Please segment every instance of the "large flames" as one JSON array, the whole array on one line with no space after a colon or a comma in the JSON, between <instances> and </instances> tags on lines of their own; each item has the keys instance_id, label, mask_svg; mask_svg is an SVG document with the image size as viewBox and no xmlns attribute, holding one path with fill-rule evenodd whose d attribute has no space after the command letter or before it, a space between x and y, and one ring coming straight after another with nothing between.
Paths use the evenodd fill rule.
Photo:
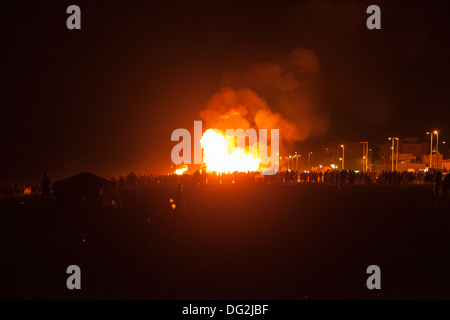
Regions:
<instances>
[{"instance_id":1,"label":"large flames","mask_svg":"<svg viewBox=\"0 0 450 320\"><path fill-rule=\"evenodd\" d=\"M257 147L249 148L248 152L243 148L234 146L234 136L229 137L222 134L220 130L214 129L207 129L200 140L200 143L203 150L203 163L206 167L207 172L225 173L242 172L255 172L260 170L260 159L257 155ZM184 166L175 170L174 174L179 175L183 175L188 169L187 165L182 165Z\"/></svg>"},{"instance_id":2,"label":"large flames","mask_svg":"<svg viewBox=\"0 0 450 320\"><path fill-rule=\"evenodd\" d=\"M203 156L203 161L206 166L208 172L226 173L241 172L253 172L258 171L260 164L260 160L256 154L252 154L239 147L234 147L234 137L225 137L218 129L207 129L203 135L200 141L202 147L204 151Z\"/></svg>"}]
</instances>

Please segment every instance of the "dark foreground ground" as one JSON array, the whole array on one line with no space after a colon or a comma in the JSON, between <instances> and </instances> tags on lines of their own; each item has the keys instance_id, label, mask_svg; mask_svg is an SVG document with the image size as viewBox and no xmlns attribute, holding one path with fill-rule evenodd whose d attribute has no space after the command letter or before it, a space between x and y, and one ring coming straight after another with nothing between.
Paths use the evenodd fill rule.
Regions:
<instances>
[{"instance_id":1,"label":"dark foreground ground","mask_svg":"<svg viewBox=\"0 0 450 320\"><path fill-rule=\"evenodd\" d=\"M0 202L0 212L2 221L0 298L5 299L380 299L450 299L450 221L449 198L445 207L433 207L432 202L432 187L423 185L399 186L343 186L297 185L253 185L248 187L236 185L205 186L186 189L187 221L181 220L176 228L171 228L167 208L169 191L163 188L134 191L122 194L122 207L94 212L79 207L69 210L43 209L38 199L32 197ZM73 263L81 268L81 290L68 290L66 286L66 268ZM368 290L366 268L373 264L381 267L381 290Z\"/></svg>"}]
</instances>

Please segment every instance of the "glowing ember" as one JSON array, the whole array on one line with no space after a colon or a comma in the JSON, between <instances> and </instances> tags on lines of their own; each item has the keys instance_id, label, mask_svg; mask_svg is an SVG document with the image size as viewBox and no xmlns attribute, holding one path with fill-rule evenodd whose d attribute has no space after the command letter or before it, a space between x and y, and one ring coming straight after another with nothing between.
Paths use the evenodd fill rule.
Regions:
<instances>
[{"instance_id":1,"label":"glowing ember","mask_svg":"<svg viewBox=\"0 0 450 320\"><path fill-rule=\"evenodd\" d=\"M203 135L200 141L202 148L204 149L203 160L207 168L207 172L227 173L238 172L253 172L258 171L260 163L260 159L255 155L248 154L244 149L238 147L234 147L234 137L225 137L219 130L213 129L208 129Z\"/></svg>"},{"instance_id":2,"label":"glowing ember","mask_svg":"<svg viewBox=\"0 0 450 320\"><path fill-rule=\"evenodd\" d=\"M175 170L175 174L180 175L181 175L186 171L188 170L187 166L185 164L183 168L178 168L180 169Z\"/></svg>"},{"instance_id":3,"label":"glowing ember","mask_svg":"<svg viewBox=\"0 0 450 320\"><path fill-rule=\"evenodd\" d=\"M171 198L170 197L169 202L173 210L175 210L176 206L176 204L175 204L173 199Z\"/></svg>"}]
</instances>

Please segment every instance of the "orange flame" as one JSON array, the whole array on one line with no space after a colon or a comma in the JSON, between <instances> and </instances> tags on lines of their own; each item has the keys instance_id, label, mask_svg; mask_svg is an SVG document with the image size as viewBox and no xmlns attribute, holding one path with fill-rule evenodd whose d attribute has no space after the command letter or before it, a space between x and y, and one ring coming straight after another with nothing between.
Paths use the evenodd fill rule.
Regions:
<instances>
[{"instance_id":1,"label":"orange flame","mask_svg":"<svg viewBox=\"0 0 450 320\"><path fill-rule=\"evenodd\" d=\"M234 137L225 137L218 129L208 129L203 135L200 141L202 148L204 149L203 160L207 168L207 172L227 173L240 172L253 172L258 171L260 163L260 159L255 155L248 153L243 149L238 147L234 147Z\"/></svg>"},{"instance_id":2,"label":"orange flame","mask_svg":"<svg viewBox=\"0 0 450 320\"><path fill-rule=\"evenodd\" d=\"M184 167L180 168L176 170L175 171L174 173L178 175L182 175L184 172L188 170L187 166L185 164Z\"/></svg>"}]
</instances>

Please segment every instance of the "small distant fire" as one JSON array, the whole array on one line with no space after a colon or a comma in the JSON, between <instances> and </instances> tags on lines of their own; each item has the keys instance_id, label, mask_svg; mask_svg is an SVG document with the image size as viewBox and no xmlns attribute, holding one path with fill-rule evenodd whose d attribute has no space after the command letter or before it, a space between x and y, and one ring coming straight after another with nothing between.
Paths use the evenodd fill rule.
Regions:
<instances>
[{"instance_id":1,"label":"small distant fire","mask_svg":"<svg viewBox=\"0 0 450 320\"><path fill-rule=\"evenodd\" d=\"M175 171L174 173L178 175L182 175L184 172L188 170L188 168L185 164L184 167L180 168L176 170Z\"/></svg>"},{"instance_id":2,"label":"small distant fire","mask_svg":"<svg viewBox=\"0 0 450 320\"><path fill-rule=\"evenodd\" d=\"M253 172L258 171L260 164L260 160L255 153L255 155L250 154L240 147L234 147L234 137L226 137L218 129L207 129L203 135L200 141L203 151L203 161L206 166L208 172L226 173L241 172Z\"/></svg>"}]
</instances>

